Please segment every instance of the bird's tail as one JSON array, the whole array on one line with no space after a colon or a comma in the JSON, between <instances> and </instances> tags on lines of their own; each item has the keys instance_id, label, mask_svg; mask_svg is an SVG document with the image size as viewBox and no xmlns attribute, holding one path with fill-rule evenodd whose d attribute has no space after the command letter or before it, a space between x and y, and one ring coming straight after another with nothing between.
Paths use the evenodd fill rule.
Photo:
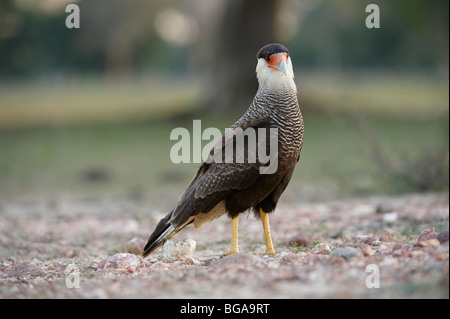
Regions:
<instances>
[{"instance_id":1,"label":"bird's tail","mask_svg":"<svg viewBox=\"0 0 450 319\"><path fill-rule=\"evenodd\" d=\"M160 220L156 227L154 231L150 236L146 245L144 249L143 257L149 256L148 255L161 245L168 239L174 235L177 231L176 227L172 226L170 222L170 219L173 211L167 215L167 216Z\"/></svg>"}]
</instances>

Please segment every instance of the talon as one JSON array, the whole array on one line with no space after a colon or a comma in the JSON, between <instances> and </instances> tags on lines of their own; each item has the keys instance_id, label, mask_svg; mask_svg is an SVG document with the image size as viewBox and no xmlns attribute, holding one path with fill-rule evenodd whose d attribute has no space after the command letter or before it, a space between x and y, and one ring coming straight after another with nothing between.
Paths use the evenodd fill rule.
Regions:
<instances>
[{"instance_id":1,"label":"talon","mask_svg":"<svg viewBox=\"0 0 450 319\"><path fill-rule=\"evenodd\" d=\"M231 250L227 253L223 254L224 257L227 256L234 254L240 253L239 252L239 250Z\"/></svg>"}]
</instances>

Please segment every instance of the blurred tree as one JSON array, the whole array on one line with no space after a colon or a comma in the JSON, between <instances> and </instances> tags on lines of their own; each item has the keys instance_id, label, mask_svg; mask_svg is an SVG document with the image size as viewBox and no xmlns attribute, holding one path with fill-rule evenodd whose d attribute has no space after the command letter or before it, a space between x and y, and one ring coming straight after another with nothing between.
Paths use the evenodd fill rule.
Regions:
<instances>
[{"instance_id":1,"label":"blurred tree","mask_svg":"<svg viewBox=\"0 0 450 319\"><path fill-rule=\"evenodd\" d=\"M98 0L94 1L88 1L80 3L82 14L82 27L78 35L75 40L75 45L81 54L89 55L96 52L100 52L104 58L104 70L106 75L111 78L126 75L133 72L133 60L136 50L140 43L154 39L153 34L152 21L154 17L154 13L158 6L159 2L152 1L130 0L126 1L116 0Z\"/></svg>"},{"instance_id":2,"label":"blurred tree","mask_svg":"<svg viewBox=\"0 0 450 319\"><path fill-rule=\"evenodd\" d=\"M448 76L448 60L449 2L445 0L399 0L395 1L383 0L374 1L368 0L351 0L347 1L329 0L317 1L318 5L305 18L297 36L290 43L291 51L295 56L296 67L326 69L354 68L375 69L397 69L425 71L446 70L443 74ZM365 27L365 7L371 3L375 3L379 6L381 14L381 29L369 29ZM299 5L303 6L309 1L305 0Z\"/></svg>"},{"instance_id":3,"label":"blurred tree","mask_svg":"<svg viewBox=\"0 0 450 319\"><path fill-rule=\"evenodd\" d=\"M155 34L153 26L154 17L160 9L162 1L153 1L131 0L125 1L111 0L84 1L79 3L81 14L81 29L67 29L65 25L66 13L63 6L57 10L47 12L39 9L39 6L23 7L17 6L14 0L0 0L0 77L30 76L37 75L76 73L104 74L112 78L133 73L137 64L151 60L156 55L161 47L161 41ZM135 62L136 57L140 60Z\"/></svg>"},{"instance_id":4,"label":"blurred tree","mask_svg":"<svg viewBox=\"0 0 450 319\"><path fill-rule=\"evenodd\" d=\"M449 66L449 1L445 0L435 0L431 1L415 0L410 0L405 3L405 1L390 1L391 10L397 13L399 19L403 24L405 29L409 31L404 33L404 37L402 40L402 45L404 52L403 56L408 56L408 60L418 60L422 61L428 65L438 64L439 71L448 78ZM413 46L414 50L410 50Z\"/></svg>"},{"instance_id":5,"label":"blurred tree","mask_svg":"<svg viewBox=\"0 0 450 319\"><path fill-rule=\"evenodd\" d=\"M257 88L257 82L255 74L256 60L256 54L258 49L266 44L277 41L275 33L275 21L279 6L280 0L249 0L245 1L235 0L226 1L218 32L215 37L214 50L212 57L211 79L208 91L209 95L206 101L208 108L224 112L231 109L236 110L243 110L247 108L256 92Z\"/></svg>"}]
</instances>

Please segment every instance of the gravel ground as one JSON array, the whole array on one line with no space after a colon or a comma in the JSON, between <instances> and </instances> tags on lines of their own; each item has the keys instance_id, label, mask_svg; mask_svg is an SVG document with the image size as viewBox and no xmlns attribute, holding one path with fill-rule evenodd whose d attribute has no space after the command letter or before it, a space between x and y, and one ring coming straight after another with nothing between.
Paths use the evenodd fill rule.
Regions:
<instances>
[{"instance_id":1,"label":"gravel ground","mask_svg":"<svg viewBox=\"0 0 450 319\"><path fill-rule=\"evenodd\" d=\"M193 256L182 260L168 261L163 259L160 248L146 259L132 253L138 253L149 234L164 213L151 208L150 200L143 198L127 198L77 199L66 197L49 200L0 201L0 298L449 298L449 246L448 242L449 204L448 194L413 194L397 197L359 198L321 203L296 203L290 200L280 204L275 214L270 217L276 256L266 256L261 223L250 214L240 219L240 254L222 257L230 248L231 224L228 218L224 217L200 229L187 228L177 236L178 240L194 240L197 245Z\"/></svg>"}]
</instances>

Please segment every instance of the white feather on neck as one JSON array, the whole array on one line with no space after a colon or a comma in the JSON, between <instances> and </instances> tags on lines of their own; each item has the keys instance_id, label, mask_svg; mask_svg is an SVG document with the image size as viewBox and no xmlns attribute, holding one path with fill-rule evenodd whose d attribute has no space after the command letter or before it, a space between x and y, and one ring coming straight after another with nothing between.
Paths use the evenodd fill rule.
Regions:
<instances>
[{"instance_id":1,"label":"white feather on neck","mask_svg":"<svg viewBox=\"0 0 450 319\"><path fill-rule=\"evenodd\" d=\"M287 62L286 75L280 71L275 69L269 68L268 64L265 59L262 58L258 59L256 70L258 80L260 88L265 88L284 91L285 90L294 90L297 94L297 88L294 79L294 75L291 58L289 56Z\"/></svg>"}]
</instances>

